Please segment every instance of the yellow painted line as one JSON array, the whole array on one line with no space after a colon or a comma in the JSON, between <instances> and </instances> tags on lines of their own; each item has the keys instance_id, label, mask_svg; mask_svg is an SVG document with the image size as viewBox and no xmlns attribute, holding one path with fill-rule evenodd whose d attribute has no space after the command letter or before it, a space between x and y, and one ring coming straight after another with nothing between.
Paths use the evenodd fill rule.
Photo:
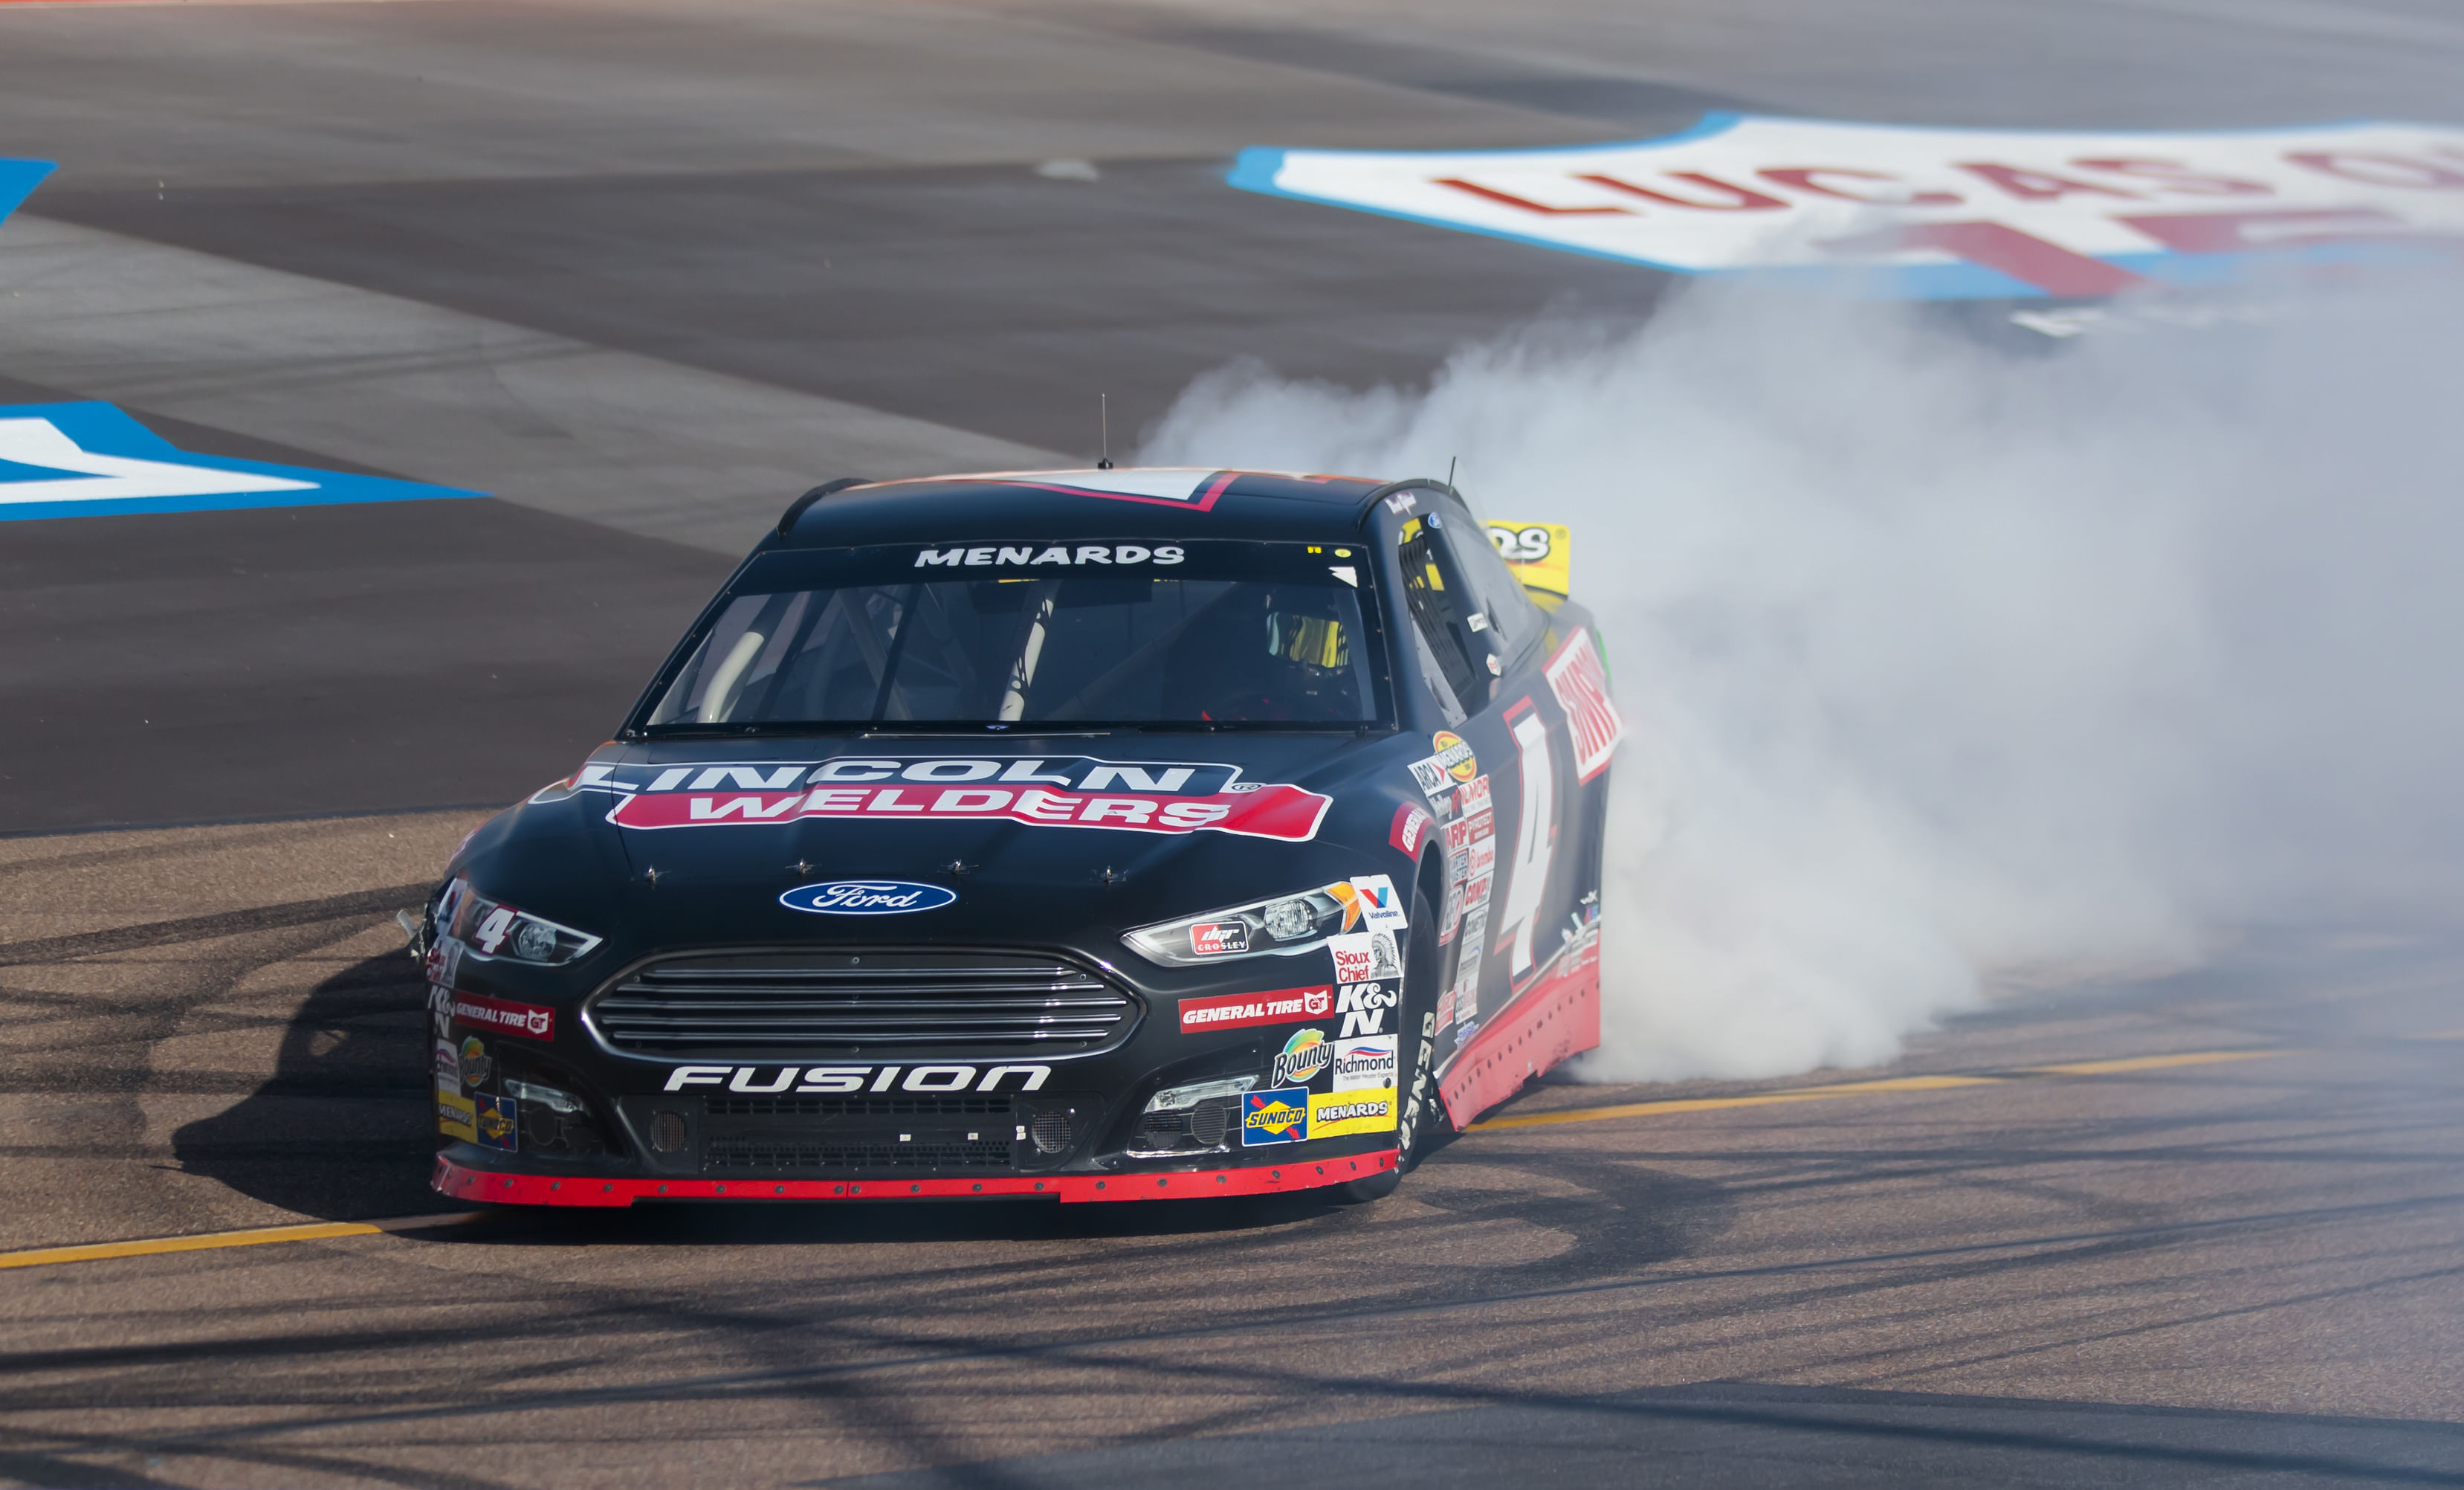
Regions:
<instances>
[{"instance_id":1,"label":"yellow painted line","mask_svg":"<svg viewBox=\"0 0 2464 1490\"><path fill-rule=\"evenodd\" d=\"M2277 1057L2300 1053L2291 1049L2190 1052L2167 1055L2058 1064L2023 1068L2026 1075L2095 1076Z\"/></svg>"},{"instance_id":2,"label":"yellow painted line","mask_svg":"<svg viewBox=\"0 0 2464 1490\"><path fill-rule=\"evenodd\" d=\"M247 1229L226 1232L48 1248L0 1253L0 1269L372 1234L460 1224L475 1219L485 1212L460 1212L366 1222L332 1222Z\"/></svg>"},{"instance_id":3,"label":"yellow painted line","mask_svg":"<svg viewBox=\"0 0 2464 1490\"><path fill-rule=\"evenodd\" d=\"M1928 1091L2004 1083L2011 1076L1929 1075L1876 1079L1724 1098L1667 1100L1508 1116L1472 1124L1471 1132L1751 1107L1865 1095ZM2012 1076L2092 1076L2265 1058L2299 1053L2293 1049L2248 1051L2204 1051L2021 1068Z\"/></svg>"}]
</instances>

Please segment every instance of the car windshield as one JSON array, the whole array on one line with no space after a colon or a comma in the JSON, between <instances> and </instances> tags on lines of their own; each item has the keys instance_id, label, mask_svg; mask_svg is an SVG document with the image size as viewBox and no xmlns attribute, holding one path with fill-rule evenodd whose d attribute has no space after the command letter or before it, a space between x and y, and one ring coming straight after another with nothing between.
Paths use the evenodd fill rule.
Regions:
<instances>
[{"instance_id":1,"label":"car windshield","mask_svg":"<svg viewBox=\"0 0 2464 1490\"><path fill-rule=\"evenodd\" d=\"M1120 726L1352 727L1379 721L1384 694L1364 622L1375 610L1362 599L1373 575L1365 547L1323 545L1149 540L878 547L765 554L738 576L654 704L643 727L658 735L880 724L990 727L1040 723Z\"/></svg>"}]
</instances>

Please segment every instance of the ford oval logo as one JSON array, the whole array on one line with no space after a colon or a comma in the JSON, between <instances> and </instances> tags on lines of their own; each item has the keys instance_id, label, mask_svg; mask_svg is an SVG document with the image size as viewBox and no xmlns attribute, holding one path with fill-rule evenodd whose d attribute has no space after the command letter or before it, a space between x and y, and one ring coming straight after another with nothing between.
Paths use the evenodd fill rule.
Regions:
<instances>
[{"instance_id":1,"label":"ford oval logo","mask_svg":"<svg viewBox=\"0 0 2464 1490\"><path fill-rule=\"evenodd\" d=\"M895 915L941 908L957 901L957 892L937 885L885 879L861 879L811 884L792 888L779 896L780 903L791 909L810 913L835 915Z\"/></svg>"}]
</instances>

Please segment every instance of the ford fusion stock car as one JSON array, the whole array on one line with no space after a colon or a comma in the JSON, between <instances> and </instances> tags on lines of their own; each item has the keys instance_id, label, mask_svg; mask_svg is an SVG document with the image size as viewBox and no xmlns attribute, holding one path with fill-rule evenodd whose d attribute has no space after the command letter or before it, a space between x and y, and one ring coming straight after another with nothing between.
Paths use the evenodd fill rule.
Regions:
<instances>
[{"instance_id":1,"label":"ford fusion stock car","mask_svg":"<svg viewBox=\"0 0 2464 1490\"><path fill-rule=\"evenodd\" d=\"M1381 1195L1431 1143L1598 1037L1598 885L1608 766L1622 731L1595 628L1567 592L1567 532L1548 523L1483 523L1446 483L1207 470L1108 469L830 484L794 502L693 624L616 735L574 772L475 830L411 926L429 984L439 1190L461 1200L598 1207L662 1199L1174 1198L1342 1187L1337 1199Z\"/></svg>"}]
</instances>

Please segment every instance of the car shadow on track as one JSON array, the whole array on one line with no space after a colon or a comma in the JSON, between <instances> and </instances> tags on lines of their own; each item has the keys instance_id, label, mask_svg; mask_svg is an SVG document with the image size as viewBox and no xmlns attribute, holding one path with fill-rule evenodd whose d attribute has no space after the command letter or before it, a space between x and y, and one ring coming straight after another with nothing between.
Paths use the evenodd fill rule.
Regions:
<instances>
[{"instance_id":1,"label":"car shadow on track","mask_svg":"<svg viewBox=\"0 0 2464 1490\"><path fill-rule=\"evenodd\" d=\"M428 1059L426 990L416 964L398 952L359 961L317 986L299 1007L278 1043L275 1070L253 1093L222 1113L183 1125L173 1136L174 1153L185 1169L297 1214L336 1221L468 1212L428 1189L434 1152L428 1090L417 1079ZM1054 1239L1251 1231L1327 1219L1360 1210L1313 1193L1240 1199L1066 1206L1046 1201L638 1205L627 1210L555 1211L500 1207L475 1224L421 1231L426 1239L498 1244L798 1245L1019 1238Z\"/></svg>"}]
</instances>

